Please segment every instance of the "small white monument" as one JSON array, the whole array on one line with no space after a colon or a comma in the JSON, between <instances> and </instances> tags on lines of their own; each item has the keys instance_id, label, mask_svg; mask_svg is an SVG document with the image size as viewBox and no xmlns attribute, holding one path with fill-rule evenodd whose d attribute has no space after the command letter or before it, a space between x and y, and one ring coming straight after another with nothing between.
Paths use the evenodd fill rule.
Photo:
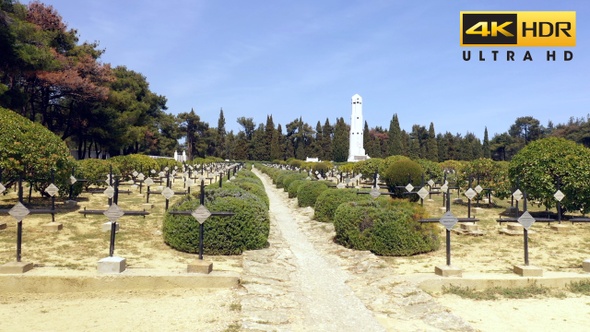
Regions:
<instances>
[{"instance_id":1,"label":"small white monument","mask_svg":"<svg viewBox=\"0 0 590 332\"><path fill-rule=\"evenodd\" d=\"M357 162L357 161L369 159L370 157L366 155L365 151L363 146L364 142L363 136L364 126L362 110L362 98L359 94L352 95L352 109L350 127L349 154L348 161L351 162Z\"/></svg>"}]
</instances>

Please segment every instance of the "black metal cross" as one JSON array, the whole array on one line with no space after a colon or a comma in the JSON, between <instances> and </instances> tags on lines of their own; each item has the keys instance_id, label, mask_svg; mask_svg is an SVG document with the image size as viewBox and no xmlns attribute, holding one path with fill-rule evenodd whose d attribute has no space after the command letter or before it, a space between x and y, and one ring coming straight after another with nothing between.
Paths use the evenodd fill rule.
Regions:
<instances>
[{"instance_id":1,"label":"black metal cross","mask_svg":"<svg viewBox=\"0 0 590 332\"><path fill-rule=\"evenodd\" d=\"M16 261L21 263L22 249L22 243L23 225L22 220L30 214L52 214L52 222L54 219L54 214L58 212L55 208L55 201L52 194L52 209L29 209L24 205L23 194L22 175L19 174L18 187L18 202L10 209L0 209L0 213L10 214L12 216L17 220L17 230L16 253ZM53 187L57 188L52 182Z\"/></svg>"},{"instance_id":2,"label":"black metal cross","mask_svg":"<svg viewBox=\"0 0 590 332\"><path fill-rule=\"evenodd\" d=\"M177 215L190 215L194 217L199 223L199 259L203 261L204 241L204 223L210 216L229 217L235 214L232 212L211 212L204 206L205 200L205 188L204 181L202 178L200 186L200 204L198 208L193 211L169 211L170 214Z\"/></svg>"},{"instance_id":3,"label":"black metal cross","mask_svg":"<svg viewBox=\"0 0 590 332\"><path fill-rule=\"evenodd\" d=\"M124 215L131 216L145 216L151 214L143 209L143 211L127 210L121 210L118 206L118 193L119 181L118 177L115 177L113 191L105 192L109 199L109 209L105 210L87 210L85 207L83 211L77 211L85 216L88 214L103 214L108 217L111 224L111 229L109 251L109 255L111 258L114 254L115 244L115 239L117 227L117 220Z\"/></svg>"}]
</instances>

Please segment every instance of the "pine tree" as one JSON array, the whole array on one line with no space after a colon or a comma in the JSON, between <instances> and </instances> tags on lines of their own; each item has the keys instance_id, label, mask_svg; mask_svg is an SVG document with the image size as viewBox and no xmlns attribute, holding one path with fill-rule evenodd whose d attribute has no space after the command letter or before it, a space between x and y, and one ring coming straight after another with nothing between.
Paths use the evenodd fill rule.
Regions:
<instances>
[{"instance_id":1,"label":"pine tree","mask_svg":"<svg viewBox=\"0 0 590 332\"><path fill-rule=\"evenodd\" d=\"M390 123L388 136L389 144L389 156L398 155L404 155L403 140L401 133L401 131L397 114L394 114Z\"/></svg>"},{"instance_id":2,"label":"pine tree","mask_svg":"<svg viewBox=\"0 0 590 332\"><path fill-rule=\"evenodd\" d=\"M348 157L349 147L349 126L345 122L343 117L337 119L336 124L334 129L333 150L333 160L336 162L342 162L347 161Z\"/></svg>"}]
</instances>

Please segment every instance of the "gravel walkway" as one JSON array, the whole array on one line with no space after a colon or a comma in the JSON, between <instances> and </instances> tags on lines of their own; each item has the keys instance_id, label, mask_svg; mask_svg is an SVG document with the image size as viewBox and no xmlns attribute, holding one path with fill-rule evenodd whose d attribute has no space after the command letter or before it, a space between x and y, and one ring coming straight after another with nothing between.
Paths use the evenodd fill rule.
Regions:
<instances>
[{"instance_id":1,"label":"gravel walkway","mask_svg":"<svg viewBox=\"0 0 590 332\"><path fill-rule=\"evenodd\" d=\"M297 208L295 201L288 199L285 192L274 187L268 177L254 170L263 182L270 201L271 229L268 248L244 253L242 282L243 286L240 292L242 330L249 331L429 331L456 330L469 331L474 330L460 318L450 314L427 294L408 282L393 276L393 271L372 253L349 250L333 243L333 225L312 221L313 210Z\"/></svg>"}]
</instances>

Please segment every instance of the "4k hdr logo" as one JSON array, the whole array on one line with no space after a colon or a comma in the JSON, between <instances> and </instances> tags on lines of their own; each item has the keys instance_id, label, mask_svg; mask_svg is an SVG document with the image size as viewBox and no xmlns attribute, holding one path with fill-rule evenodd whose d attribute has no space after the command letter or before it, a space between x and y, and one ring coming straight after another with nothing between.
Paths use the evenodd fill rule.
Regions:
<instances>
[{"instance_id":1,"label":"4k hdr logo","mask_svg":"<svg viewBox=\"0 0 590 332\"><path fill-rule=\"evenodd\" d=\"M461 46L525 46L568 47L576 46L576 11L535 11L499 12L474 12L466 11L461 13Z\"/></svg>"}]
</instances>

